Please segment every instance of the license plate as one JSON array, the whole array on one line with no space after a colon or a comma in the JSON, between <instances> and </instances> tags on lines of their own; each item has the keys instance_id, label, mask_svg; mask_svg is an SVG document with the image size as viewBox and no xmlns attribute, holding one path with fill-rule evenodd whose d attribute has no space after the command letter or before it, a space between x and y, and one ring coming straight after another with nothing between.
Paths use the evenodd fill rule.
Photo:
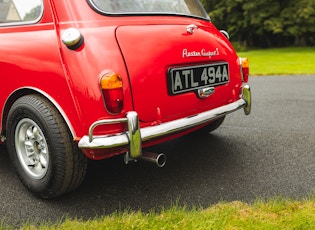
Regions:
<instances>
[{"instance_id":1,"label":"license plate","mask_svg":"<svg viewBox=\"0 0 315 230\"><path fill-rule=\"evenodd\" d=\"M215 64L203 65L186 67L176 68L170 68L168 72L168 90L171 95L174 95L186 92L197 90L201 88L222 85L226 84L229 80L229 72L228 63L217 63Z\"/></svg>"}]
</instances>

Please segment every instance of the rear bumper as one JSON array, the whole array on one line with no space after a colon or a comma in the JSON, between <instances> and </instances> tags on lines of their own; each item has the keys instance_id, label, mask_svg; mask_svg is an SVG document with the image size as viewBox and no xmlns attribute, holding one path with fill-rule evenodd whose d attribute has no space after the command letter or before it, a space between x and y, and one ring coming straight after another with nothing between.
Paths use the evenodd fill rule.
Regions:
<instances>
[{"instance_id":1,"label":"rear bumper","mask_svg":"<svg viewBox=\"0 0 315 230\"><path fill-rule=\"evenodd\" d=\"M165 136L203 124L219 118L235 111L239 109L244 108L245 113L247 116L250 112L251 104L251 97L250 88L247 84L243 89L243 94L242 98L234 102L215 109L198 114L194 116L180 119L164 123L159 125L142 128L140 130L138 115L135 111L128 112L126 118L100 120L92 124L90 127L88 136L83 136L79 142L79 148L86 149L108 149L123 146L129 146L129 154L132 159L141 156L142 146L142 142ZM114 135L98 136L93 136L93 131L97 126L110 124L114 124L116 123L127 123L128 127L128 131L127 132Z\"/></svg>"}]
</instances>

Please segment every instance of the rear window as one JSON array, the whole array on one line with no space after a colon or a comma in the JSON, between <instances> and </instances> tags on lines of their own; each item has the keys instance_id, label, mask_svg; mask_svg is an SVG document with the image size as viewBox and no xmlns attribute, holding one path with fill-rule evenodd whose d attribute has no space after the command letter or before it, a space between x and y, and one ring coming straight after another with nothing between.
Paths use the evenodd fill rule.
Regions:
<instances>
[{"instance_id":1,"label":"rear window","mask_svg":"<svg viewBox=\"0 0 315 230\"><path fill-rule=\"evenodd\" d=\"M110 14L164 14L182 15L196 17L205 19L210 20L208 15L199 1L200 0L89 0L89 1L93 8L94 8L101 13Z\"/></svg>"}]
</instances>

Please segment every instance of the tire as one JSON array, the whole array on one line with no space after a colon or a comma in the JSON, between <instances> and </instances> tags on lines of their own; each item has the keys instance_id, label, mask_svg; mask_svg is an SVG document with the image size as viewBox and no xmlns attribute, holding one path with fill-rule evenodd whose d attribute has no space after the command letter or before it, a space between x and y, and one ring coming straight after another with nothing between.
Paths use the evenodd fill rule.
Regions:
<instances>
[{"instance_id":1,"label":"tire","mask_svg":"<svg viewBox=\"0 0 315 230\"><path fill-rule=\"evenodd\" d=\"M21 97L12 106L8 114L7 127L7 147L11 161L19 179L30 192L37 196L44 198L55 198L73 190L79 186L83 180L86 172L87 160L74 141L63 119L57 110L48 100L41 96L33 94Z\"/></svg>"},{"instance_id":2,"label":"tire","mask_svg":"<svg viewBox=\"0 0 315 230\"><path fill-rule=\"evenodd\" d=\"M221 126L225 118L225 116L224 116L220 118L219 118L211 123L203 127L195 132L198 136L199 134L202 135L206 135L210 133L215 130Z\"/></svg>"}]
</instances>

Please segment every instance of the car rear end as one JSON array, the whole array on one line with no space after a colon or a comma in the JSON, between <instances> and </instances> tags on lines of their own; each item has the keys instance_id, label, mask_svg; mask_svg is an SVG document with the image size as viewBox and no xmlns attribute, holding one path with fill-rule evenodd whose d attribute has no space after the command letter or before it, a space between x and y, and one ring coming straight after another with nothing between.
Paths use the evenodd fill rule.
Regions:
<instances>
[{"instance_id":1,"label":"car rear end","mask_svg":"<svg viewBox=\"0 0 315 230\"><path fill-rule=\"evenodd\" d=\"M90 157L96 153L100 156L104 152L110 152L118 148L120 152L127 151L127 160L138 158L143 155L142 148L178 137L208 124L226 115L244 107L246 115L250 113L250 88L246 84L248 80L248 64L247 59L238 57L225 33L219 31L211 22L198 0L180 0L176 1L154 0L121 1L88 0L91 9L108 21L112 20L116 22L114 26L115 37L125 65L125 71L108 67L111 71L104 77L100 79L100 88L107 114L95 118L94 122L90 124L88 133L79 139L79 147ZM109 133L109 127L122 124L122 130ZM131 96L132 107L126 108L126 99Z\"/></svg>"}]
</instances>

